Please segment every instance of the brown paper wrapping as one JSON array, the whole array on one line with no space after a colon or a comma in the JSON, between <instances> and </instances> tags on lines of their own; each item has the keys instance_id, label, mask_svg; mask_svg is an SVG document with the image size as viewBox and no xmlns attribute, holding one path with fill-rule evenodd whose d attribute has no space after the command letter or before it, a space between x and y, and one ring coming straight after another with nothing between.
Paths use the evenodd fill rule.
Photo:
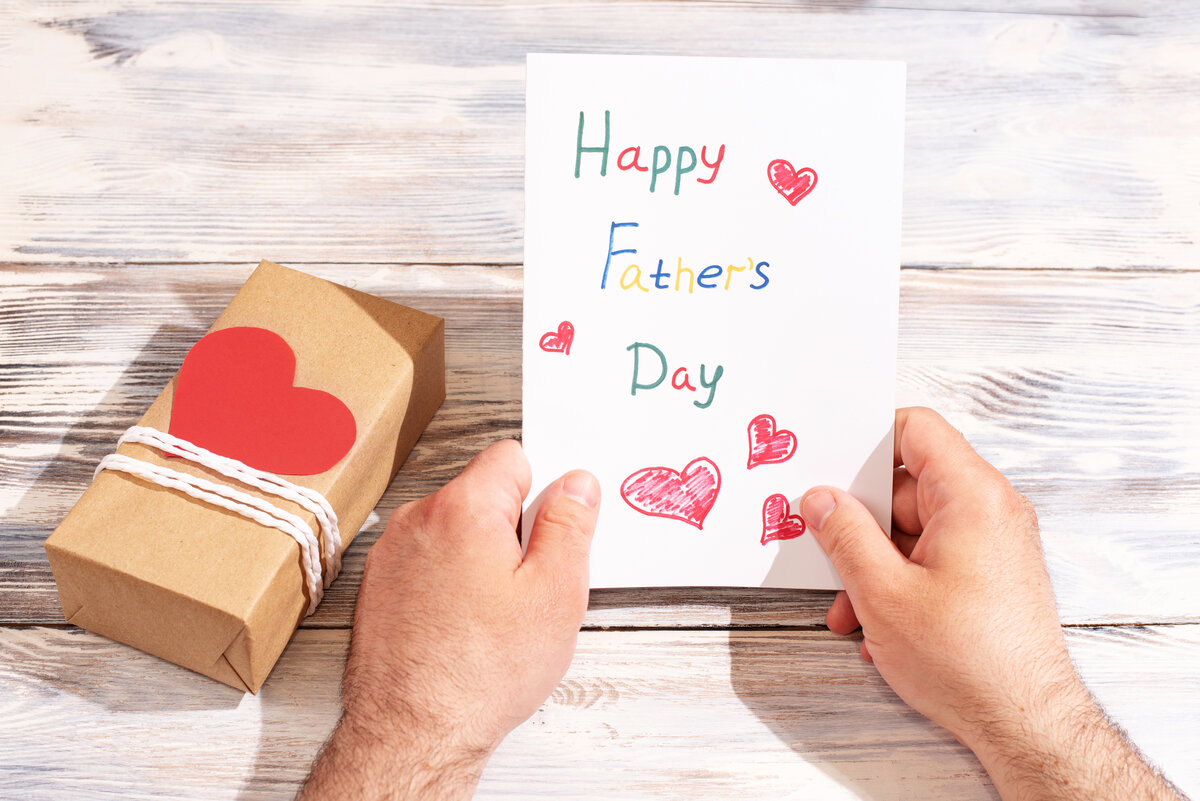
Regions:
<instances>
[{"instance_id":1,"label":"brown paper wrapping","mask_svg":"<svg viewBox=\"0 0 1200 801\"><path fill-rule=\"evenodd\" d=\"M156 655L240 689L257 692L304 615L308 603L298 545L285 533L119 471L101 472L45 544L67 621ZM351 452L324 474L284 477L323 494L337 513L343 546L350 543L445 397L443 319L263 261L209 330L255 325L283 336L297 356L295 385L330 391L349 407L356 421L357 439ZM152 448L126 442L117 452L225 483L228 479L181 459L168 459ZM140 420L141 425L169 430L174 377ZM317 530L312 514L276 496L260 496L299 516ZM248 487L234 483L239 490L260 494Z\"/></svg>"}]
</instances>

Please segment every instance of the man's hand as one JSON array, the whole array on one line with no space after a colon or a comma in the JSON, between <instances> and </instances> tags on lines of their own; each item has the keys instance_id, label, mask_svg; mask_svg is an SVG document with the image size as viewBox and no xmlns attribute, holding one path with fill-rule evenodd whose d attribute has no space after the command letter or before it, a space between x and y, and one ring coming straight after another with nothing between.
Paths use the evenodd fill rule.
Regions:
<instances>
[{"instance_id":1,"label":"man's hand","mask_svg":"<svg viewBox=\"0 0 1200 801\"><path fill-rule=\"evenodd\" d=\"M439 492L395 510L383 535L368 553L343 688L344 716L301 793L301 798L469 798L489 755L509 731L533 714L553 690L569 666L588 601L588 557L601 493L596 478L583 471L570 472L547 488L534 523L525 559L516 535L523 500L530 490L530 468L519 443L509 440L490 446Z\"/></svg>"},{"instance_id":2,"label":"man's hand","mask_svg":"<svg viewBox=\"0 0 1200 801\"><path fill-rule=\"evenodd\" d=\"M1066 649L1043 556L1034 508L941 417L928 409L902 409L896 415L893 491L893 541L889 541L868 511L848 493L827 487L810 489L801 502L801 513L845 583L826 616L830 630L844 635L862 627L861 653L908 705L947 728L978 755L1004 799L1175 799L1180 798L1142 759L1100 711L1077 676Z\"/></svg>"}]
</instances>

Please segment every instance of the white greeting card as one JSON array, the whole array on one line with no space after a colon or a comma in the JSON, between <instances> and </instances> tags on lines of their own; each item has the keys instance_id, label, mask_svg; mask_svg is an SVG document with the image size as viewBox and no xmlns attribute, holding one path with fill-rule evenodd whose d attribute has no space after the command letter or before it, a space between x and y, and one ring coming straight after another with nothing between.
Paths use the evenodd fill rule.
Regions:
<instances>
[{"instance_id":1,"label":"white greeting card","mask_svg":"<svg viewBox=\"0 0 1200 801\"><path fill-rule=\"evenodd\" d=\"M529 55L527 71L523 438L536 489L572 468L588 468L601 480L603 500L591 558L591 586L748 586L837 588L839 579L798 513L799 496L815 484L849 488L889 531L899 264L905 71L901 63L874 62L554 55ZM537 508L533 498L524 518L527 532Z\"/></svg>"}]
</instances>

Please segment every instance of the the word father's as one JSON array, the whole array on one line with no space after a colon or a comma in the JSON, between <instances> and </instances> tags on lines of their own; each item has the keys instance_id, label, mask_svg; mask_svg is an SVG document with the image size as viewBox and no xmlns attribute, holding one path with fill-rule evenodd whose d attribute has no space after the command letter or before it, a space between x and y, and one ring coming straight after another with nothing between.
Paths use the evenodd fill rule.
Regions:
<instances>
[{"instance_id":1,"label":"the word father's","mask_svg":"<svg viewBox=\"0 0 1200 801\"><path fill-rule=\"evenodd\" d=\"M649 173L649 191L653 193L657 190L659 177L673 170L674 184L674 194L679 195L684 176L700 170L693 178L700 184L712 184L716 179L725 154L725 145L721 144L710 161L708 145L702 145L699 155L693 147L682 145L674 149L665 145L654 145L648 164L645 163L641 145L631 145L621 150L617 156L616 163L617 169L623 172ZM607 176L611 142L611 113L607 109L604 113L604 131L603 144L585 146L585 113L580 111L577 137L574 176L579 179L584 156L594 154L593 158L598 158L600 177ZM597 141L589 137L588 142Z\"/></svg>"}]
</instances>

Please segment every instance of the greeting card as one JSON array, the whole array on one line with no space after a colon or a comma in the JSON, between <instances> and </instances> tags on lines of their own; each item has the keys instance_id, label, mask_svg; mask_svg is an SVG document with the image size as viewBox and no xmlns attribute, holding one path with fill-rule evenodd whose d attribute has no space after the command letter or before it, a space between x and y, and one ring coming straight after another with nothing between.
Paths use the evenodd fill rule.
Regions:
<instances>
[{"instance_id":1,"label":"greeting card","mask_svg":"<svg viewBox=\"0 0 1200 801\"><path fill-rule=\"evenodd\" d=\"M851 490L889 531L904 113L904 64L881 62L548 55L529 55L527 76L523 438L538 488L573 467L591 470L602 481L603 503L591 561L592 586L751 586L836 588L840 581L799 514L798 499L811 485L832 484ZM523 520L528 530L538 503L533 498Z\"/></svg>"}]
</instances>

